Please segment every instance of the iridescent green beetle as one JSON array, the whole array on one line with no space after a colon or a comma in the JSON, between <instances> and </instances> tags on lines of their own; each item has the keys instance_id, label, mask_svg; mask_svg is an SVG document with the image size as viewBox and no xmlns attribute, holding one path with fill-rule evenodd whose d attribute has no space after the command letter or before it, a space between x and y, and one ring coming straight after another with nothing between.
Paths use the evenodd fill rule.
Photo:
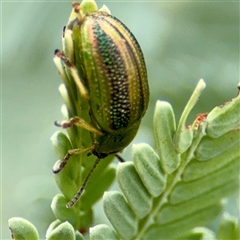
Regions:
<instances>
[{"instance_id":1,"label":"iridescent green beetle","mask_svg":"<svg viewBox=\"0 0 240 240\"><path fill-rule=\"evenodd\" d=\"M65 166L69 158L73 155L88 151L98 157L93 167L76 196L68 203L67 207L71 207L79 198L86 185L89 178L93 170L100 160L111 154L115 154L124 149L134 138L138 130L141 120L145 113L148 105L149 97L149 91L147 77L147 73L143 54L137 41L128 28L119 20L105 11L97 10L94 6L90 11L87 7L87 13L83 12L83 1L82 4L73 3L75 18L73 16L66 28L71 34L65 37L65 43L68 54L68 59L63 51L55 50L55 62L61 74L62 69L59 65L59 59L72 76L83 98L88 100L90 110L89 115L92 122L89 123L78 117L74 117L67 121L56 125L65 128L76 125L85 129L92 133L92 145L84 149L69 150L64 159L56 164L53 171L57 173ZM77 28L78 36L74 33Z\"/></svg>"}]
</instances>

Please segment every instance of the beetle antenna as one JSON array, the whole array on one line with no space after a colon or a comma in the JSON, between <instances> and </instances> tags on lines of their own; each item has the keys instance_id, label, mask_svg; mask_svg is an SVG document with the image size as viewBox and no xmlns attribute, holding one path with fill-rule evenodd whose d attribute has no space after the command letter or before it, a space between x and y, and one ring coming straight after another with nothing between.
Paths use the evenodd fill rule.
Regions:
<instances>
[{"instance_id":1,"label":"beetle antenna","mask_svg":"<svg viewBox=\"0 0 240 240\"><path fill-rule=\"evenodd\" d=\"M69 208L70 208L74 205L75 205L77 201L78 201L88 182L90 177L92 174L98 163L100 162L101 158L97 158L97 159L94 164L93 166L86 177L83 183L82 184L82 185L74 197L71 201L67 203L66 207Z\"/></svg>"}]
</instances>

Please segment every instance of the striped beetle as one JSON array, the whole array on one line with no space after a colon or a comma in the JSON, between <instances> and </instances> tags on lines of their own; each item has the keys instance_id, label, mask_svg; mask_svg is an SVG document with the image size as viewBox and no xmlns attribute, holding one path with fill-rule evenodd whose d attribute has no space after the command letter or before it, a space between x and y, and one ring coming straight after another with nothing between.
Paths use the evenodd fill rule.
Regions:
<instances>
[{"instance_id":1,"label":"striped beetle","mask_svg":"<svg viewBox=\"0 0 240 240\"><path fill-rule=\"evenodd\" d=\"M85 187L92 172L101 159L113 154L121 160L117 153L123 150L134 138L138 130L141 120L145 113L148 105L149 97L149 91L147 77L147 72L144 59L143 54L137 41L131 32L122 22L105 11L97 10L94 5L93 10L84 13L81 7L84 3L84 0L81 4L73 3L74 15L66 27L66 31L72 34L63 37L65 47L65 52L56 49L54 61L60 72L63 64L65 70L71 74L82 97L88 101L89 109L90 123L76 116L67 121L61 123L55 122L56 125L65 128L75 125L83 128L87 130L91 133L92 141L92 145L86 148L80 149L69 150L63 160L56 163L53 169L54 174L61 171L71 156L88 151L98 157L91 170L76 195L66 206L71 208L77 201L81 195ZM58 65L60 59L62 65Z\"/></svg>"}]
</instances>

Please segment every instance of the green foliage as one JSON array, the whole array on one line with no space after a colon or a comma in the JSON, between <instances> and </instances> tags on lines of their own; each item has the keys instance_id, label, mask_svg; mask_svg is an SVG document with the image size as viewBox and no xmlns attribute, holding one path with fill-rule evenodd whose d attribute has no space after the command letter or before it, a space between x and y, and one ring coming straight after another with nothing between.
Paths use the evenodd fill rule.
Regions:
<instances>
[{"instance_id":1,"label":"green foliage","mask_svg":"<svg viewBox=\"0 0 240 240\"><path fill-rule=\"evenodd\" d=\"M177 127L175 123L174 111L169 103L157 101L153 120L154 124L153 132L155 137L156 152L150 145L144 143L133 145L133 162L119 163L116 173L117 182L122 192L115 191L105 192L103 199L103 207L106 215L113 227L102 224L89 228L90 239L157 239L207 239L239 239L239 227L237 220L228 215L224 214L217 234L206 228L200 228L222 213L224 204L222 200L238 190L239 186L238 180L240 155L239 148L240 138L239 117L237 113L240 108L240 94L222 105L213 109L209 114L199 114L191 126L185 127L187 116L199 97L206 84L201 80L184 110ZM51 206L56 219L49 227L46 235L47 239L85 239L77 230L86 231L92 223L93 215L92 207L98 200L109 185L115 178L115 169L109 166L111 159L102 161L93 174L79 202L70 209L66 208L66 204L77 189L79 184L75 181L81 175L86 176L89 166L80 172L74 161L81 161L81 155L78 159L72 159L61 174L55 176L57 183L62 193L55 196ZM38 239L38 233L34 226L23 219L10 219L9 226L16 239L25 238ZM71 147L71 144L66 136L59 132L51 138L57 153L60 158L65 150ZM224 129L220 127L222 123L221 116L225 118Z\"/></svg>"},{"instance_id":2,"label":"green foliage","mask_svg":"<svg viewBox=\"0 0 240 240\"><path fill-rule=\"evenodd\" d=\"M239 131L239 118L240 100L240 95L215 109L208 114L199 115L192 125L187 127L187 131L192 131L192 135L178 130L181 125L175 128L175 118L170 104L159 101L156 105L154 120L155 145L157 146L157 154L149 145L139 144L134 146L133 156L134 162L120 163L117 169L117 181L122 192L109 192L104 194L103 203L105 213L112 225L119 239L172 239L176 238L193 239L216 239L215 234L210 231L193 231L194 228L205 225L217 216L222 213L223 209L222 199L230 195L239 189L238 179L240 154L239 149L240 138ZM236 222L223 220L217 236L224 235L224 239L237 239L236 230ZM189 147L180 153L174 146L174 140L178 132L185 135L177 138L185 142L190 142ZM201 80L185 109L191 109L196 101L190 101L194 98L197 99L204 86ZM92 230L96 236L96 231L103 232L99 225L90 230L90 239ZM224 115L224 131L220 126L219 119ZM184 110L183 115L190 112ZM186 115L180 118L186 119Z\"/></svg>"}]
</instances>

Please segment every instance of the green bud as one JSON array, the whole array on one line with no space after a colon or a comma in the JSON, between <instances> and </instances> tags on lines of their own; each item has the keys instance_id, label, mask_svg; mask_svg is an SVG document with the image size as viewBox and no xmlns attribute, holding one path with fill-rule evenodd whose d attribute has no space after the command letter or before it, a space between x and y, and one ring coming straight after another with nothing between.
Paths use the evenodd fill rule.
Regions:
<instances>
[{"instance_id":1,"label":"green bud","mask_svg":"<svg viewBox=\"0 0 240 240\"><path fill-rule=\"evenodd\" d=\"M47 239L48 240L75 240L75 232L71 224L70 225L67 221L61 224L52 231L49 235Z\"/></svg>"},{"instance_id":2,"label":"green bud","mask_svg":"<svg viewBox=\"0 0 240 240\"><path fill-rule=\"evenodd\" d=\"M98 11L104 12L110 14L111 14L111 12L107 6L105 5L103 5L102 8L101 7Z\"/></svg>"},{"instance_id":3,"label":"green bud","mask_svg":"<svg viewBox=\"0 0 240 240\"><path fill-rule=\"evenodd\" d=\"M196 122L191 126L186 127L186 121L188 116L190 112L197 102L202 92L205 87L205 83L203 79L200 79L186 106L185 107L183 112L180 118L178 126L175 134L174 135L174 144L176 149L178 153L182 153L184 152L191 146L194 135L194 130L196 130L197 129L199 125L197 126ZM200 124L199 121L198 124Z\"/></svg>"},{"instance_id":4,"label":"green bud","mask_svg":"<svg viewBox=\"0 0 240 240\"><path fill-rule=\"evenodd\" d=\"M22 218L16 217L8 219L8 223L9 227L12 233L12 238L15 240L37 240L39 239L39 235L37 230L33 224L26 220Z\"/></svg>"},{"instance_id":5,"label":"green bud","mask_svg":"<svg viewBox=\"0 0 240 240\"><path fill-rule=\"evenodd\" d=\"M88 13L92 12L96 12L98 9L96 2L93 0L83 0L81 3L80 8L81 14L83 17Z\"/></svg>"}]
</instances>

